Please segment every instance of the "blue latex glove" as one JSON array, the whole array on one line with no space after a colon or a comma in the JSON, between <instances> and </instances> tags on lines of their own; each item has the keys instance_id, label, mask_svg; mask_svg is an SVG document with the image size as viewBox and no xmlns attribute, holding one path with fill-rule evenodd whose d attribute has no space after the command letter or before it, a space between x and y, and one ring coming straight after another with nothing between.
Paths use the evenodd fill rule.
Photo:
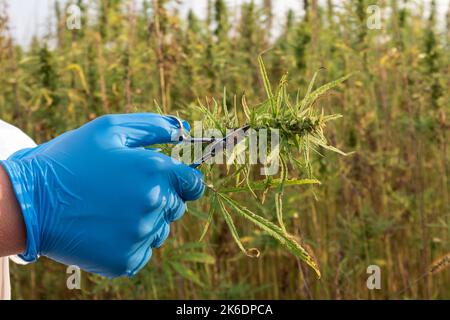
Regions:
<instances>
[{"instance_id":1,"label":"blue latex glove","mask_svg":"<svg viewBox=\"0 0 450 320\"><path fill-rule=\"evenodd\" d=\"M128 114L103 116L75 130L69 131L54 139L35 148L21 150L2 163L10 177L25 220L27 235L26 251L18 256L29 263L42 255L68 265L76 265L87 271L110 277L135 274L149 261L153 248L161 246L169 233L169 223L181 217L185 210L185 201L197 200L205 190L201 173L163 154L141 147L171 142L179 132L178 122L174 118L153 114Z\"/></svg>"}]
</instances>

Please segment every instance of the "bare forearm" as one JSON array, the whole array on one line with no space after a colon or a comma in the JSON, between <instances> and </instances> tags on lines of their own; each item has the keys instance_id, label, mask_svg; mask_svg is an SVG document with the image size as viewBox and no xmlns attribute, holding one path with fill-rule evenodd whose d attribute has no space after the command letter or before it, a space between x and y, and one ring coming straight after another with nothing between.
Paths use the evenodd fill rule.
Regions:
<instances>
[{"instance_id":1,"label":"bare forearm","mask_svg":"<svg viewBox=\"0 0 450 320\"><path fill-rule=\"evenodd\" d=\"M8 175L1 164L0 167L0 257L12 255L20 253L25 250L26 242L26 231L20 207L18 203Z\"/></svg>"}]
</instances>

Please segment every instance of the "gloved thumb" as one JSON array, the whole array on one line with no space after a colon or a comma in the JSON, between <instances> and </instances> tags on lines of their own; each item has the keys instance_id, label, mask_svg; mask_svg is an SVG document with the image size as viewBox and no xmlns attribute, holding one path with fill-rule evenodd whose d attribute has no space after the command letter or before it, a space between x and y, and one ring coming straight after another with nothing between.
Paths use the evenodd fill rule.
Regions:
<instances>
[{"instance_id":1,"label":"gloved thumb","mask_svg":"<svg viewBox=\"0 0 450 320\"><path fill-rule=\"evenodd\" d=\"M100 122L112 128L112 132L120 137L121 143L125 146L134 148L135 147L148 146L156 144L170 143L179 141L179 137L181 132L180 124L175 117L148 113L135 113L133 114L109 115L101 117L104 119ZM183 121L184 130L189 131L190 128L187 122Z\"/></svg>"}]
</instances>

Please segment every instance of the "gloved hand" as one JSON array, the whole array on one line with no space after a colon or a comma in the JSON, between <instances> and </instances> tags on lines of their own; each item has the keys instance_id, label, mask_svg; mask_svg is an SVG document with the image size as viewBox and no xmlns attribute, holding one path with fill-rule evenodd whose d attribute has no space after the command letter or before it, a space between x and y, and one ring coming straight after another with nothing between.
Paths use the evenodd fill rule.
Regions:
<instances>
[{"instance_id":1,"label":"gloved hand","mask_svg":"<svg viewBox=\"0 0 450 320\"><path fill-rule=\"evenodd\" d=\"M87 271L110 277L136 274L150 259L153 248L160 247L169 234L169 223L180 218L185 210L185 201L197 200L205 190L201 173L159 152L142 148L155 144L167 143L176 140L179 129L178 122L174 118L152 114L128 114L103 116L75 130L69 131L54 139L35 148L20 150L2 163L9 175L24 217L27 233L26 251L18 256L29 263L42 255L68 265L76 265Z\"/></svg>"}]
</instances>

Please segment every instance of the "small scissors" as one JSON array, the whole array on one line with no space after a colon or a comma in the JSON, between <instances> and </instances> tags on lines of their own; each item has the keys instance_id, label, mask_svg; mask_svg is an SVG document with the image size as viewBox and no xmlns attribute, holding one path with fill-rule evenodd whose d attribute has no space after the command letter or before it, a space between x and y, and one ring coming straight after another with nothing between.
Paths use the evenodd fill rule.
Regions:
<instances>
[{"instance_id":1,"label":"small scissors","mask_svg":"<svg viewBox=\"0 0 450 320\"><path fill-rule=\"evenodd\" d=\"M191 164L189 166L193 168L197 168L208 160L216 155L216 150L224 150L224 146L226 150L232 150L236 146L239 141L239 137L241 140L247 136L250 125L245 125L239 128L233 130L224 137L223 138L205 137L198 138L192 137L185 131L183 124L180 119L174 116L170 116L177 121L180 128L180 134L178 137L178 141L184 143L212 143L209 147L210 150L197 159Z\"/></svg>"}]
</instances>

